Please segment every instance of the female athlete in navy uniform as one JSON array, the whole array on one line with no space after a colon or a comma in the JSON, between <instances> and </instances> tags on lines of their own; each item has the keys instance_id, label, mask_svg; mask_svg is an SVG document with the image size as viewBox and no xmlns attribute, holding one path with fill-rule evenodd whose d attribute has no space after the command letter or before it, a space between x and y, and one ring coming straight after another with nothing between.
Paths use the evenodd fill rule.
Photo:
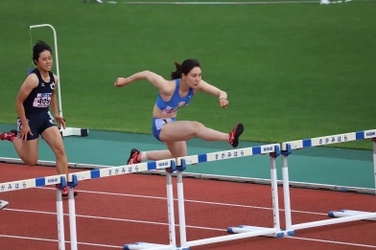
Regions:
<instances>
[{"instance_id":1,"label":"female athlete in navy uniform","mask_svg":"<svg viewBox=\"0 0 376 250\"><path fill-rule=\"evenodd\" d=\"M51 46L42 41L38 41L33 48L33 61L36 67L26 78L19 91L16 101L16 108L18 115L17 125L19 129L0 134L0 140L8 140L12 142L19 156L26 165L33 166L37 164L38 158L38 144L40 135L46 141L56 156L56 167L58 174L68 174L68 162L61 134L55 123L55 120L61 127L65 128L65 119L59 115L58 110L56 94L56 89L59 79L50 71L53 63ZM62 190L63 195L67 195L68 189L66 188ZM49 106L54 115L54 117L49 110Z\"/></svg>"},{"instance_id":2,"label":"female athlete in navy uniform","mask_svg":"<svg viewBox=\"0 0 376 250\"><path fill-rule=\"evenodd\" d=\"M159 160L187 156L187 148L186 141L196 137L198 137L206 141L227 141L232 147L237 147L239 142L239 137L242 133L244 128L242 123L237 123L233 130L229 133L220 132L210 128L205 127L202 123L195 121L177 121L176 118L178 109L189 104L192 98L199 90L218 97L219 105L223 108L228 107L227 93L208 83L202 80L202 76L201 67L198 61L194 59L187 59L181 65L176 63L176 71L171 73L171 80L166 80L159 75L149 71L145 71L137 73L127 78L118 78L114 85L117 87L122 87L135 81L145 79L159 89L159 94L153 109L152 130L155 138L166 144L168 150L158 150L142 152L136 149L132 149L127 164L134 164L139 163L143 160Z\"/></svg>"}]
</instances>

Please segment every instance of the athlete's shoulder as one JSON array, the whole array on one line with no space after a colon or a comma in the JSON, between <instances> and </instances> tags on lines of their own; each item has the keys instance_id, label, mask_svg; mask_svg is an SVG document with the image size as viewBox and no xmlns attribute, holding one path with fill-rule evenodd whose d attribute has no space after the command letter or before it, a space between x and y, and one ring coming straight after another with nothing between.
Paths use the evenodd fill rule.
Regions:
<instances>
[{"instance_id":1,"label":"athlete's shoulder","mask_svg":"<svg viewBox=\"0 0 376 250\"><path fill-rule=\"evenodd\" d=\"M58 76L54 74L51 72L52 74L52 76L54 80L54 81L56 85L59 81L59 80Z\"/></svg>"}]
</instances>

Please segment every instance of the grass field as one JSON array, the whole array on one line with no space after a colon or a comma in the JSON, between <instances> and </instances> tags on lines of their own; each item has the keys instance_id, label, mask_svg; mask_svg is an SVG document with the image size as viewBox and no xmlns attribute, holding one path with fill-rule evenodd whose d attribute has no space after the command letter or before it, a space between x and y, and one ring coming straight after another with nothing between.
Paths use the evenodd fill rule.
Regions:
<instances>
[{"instance_id":1,"label":"grass field","mask_svg":"<svg viewBox=\"0 0 376 250\"><path fill-rule=\"evenodd\" d=\"M2 0L0 4L0 13L2 17L0 43L0 104L1 110L0 123L14 123L16 117L14 100L31 64L31 43L41 38L53 45L52 31L47 28L33 29L31 39L28 25L48 23L57 29L63 109L68 126L102 130L142 133L151 133L151 112L158 91L147 82L138 82L121 89L113 88L115 78L148 69L167 78L174 67L172 62L192 58L198 58L202 65L204 79L229 93L230 108L223 110L219 108L216 98L199 93L188 107L179 111L179 119L199 120L209 127L228 132L237 121L242 121L246 129L241 139L260 142L279 142L376 128L376 111L374 70L376 66L376 17L375 13L376 1L361 1L323 6L318 3L223 5L185 5L125 4L121 1L117 4L85 4L80 0L26 0L22 1ZM371 148L371 142L354 142L335 146L367 149Z\"/></svg>"}]
</instances>

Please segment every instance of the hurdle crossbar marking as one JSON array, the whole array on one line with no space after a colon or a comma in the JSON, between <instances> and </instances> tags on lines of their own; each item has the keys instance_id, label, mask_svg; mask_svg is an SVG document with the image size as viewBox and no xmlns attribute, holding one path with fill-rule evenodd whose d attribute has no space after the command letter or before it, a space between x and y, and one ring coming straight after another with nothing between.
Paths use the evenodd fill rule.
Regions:
<instances>
[{"instance_id":1,"label":"hurdle crossbar marking","mask_svg":"<svg viewBox=\"0 0 376 250\"><path fill-rule=\"evenodd\" d=\"M376 129L370 129L372 130L367 130L348 133L333 135L287 142L282 143L282 168L283 186L285 210L286 234L291 235L295 235L295 230L341 223L366 219L373 220L376 218L376 213L360 211L346 210L337 211L328 213L328 217L335 217L335 218L304 223L296 224L292 224L291 210L290 191L289 192L290 184L288 170L288 164L287 159L288 157L294 149L303 149L303 148L320 146L359 140L372 139L373 149L375 188L375 193L376 191Z\"/></svg>"},{"instance_id":2,"label":"hurdle crossbar marking","mask_svg":"<svg viewBox=\"0 0 376 250\"><path fill-rule=\"evenodd\" d=\"M51 176L36 178L21 180L9 182L0 183L0 192L4 192L21 190L25 189L41 187L49 185L60 184L65 181L65 175L54 175L52 176Z\"/></svg>"},{"instance_id":3,"label":"hurdle crossbar marking","mask_svg":"<svg viewBox=\"0 0 376 250\"><path fill-rule=\"evenodd\" d=\"M77 180L88 180L97 178L108 177L117 175L121 175L147 171L157 170L161 170L172 167L171 162L175 162L175 159L166 159L168 160L163 160L150 162L140 163L132 165L126 165L109 167L74 173L69 174L69 181L72 181L73 175L77 176Z\"/></svg>"},{"instance_id":4,"label":"hurdle crossbar marking","mask_svg":"<svg viewBox=\"0 0 376 250\"><path fill-rule=\"evenodd\" d=\"M223 160L232 159L249 156L256 155L261 155L275 152L275 147L279 148L279 144L269 144L267 145L258 146L229 150L221 151L210 153L180 157L177 160L177 164L181 166L181 160L183 159L186 161L186 165L193 165L193 164L209 162Z\"/></svg>"},{"instance_id":5,"label":"hurdle crossbar marking","mask_svg":"<svg viewBox=\"0 0 376 250\"><path fill-rule=\"evenodd\" d=\"M287 150L288 145L290 145L291 149L291 150L312 147L327 145L333 144L353 141L374 138L372 137L376 137L376 129L371 129L373 130L368 130L348 133L332 135L313 138L306 139L287 142L282 143L282 150Z\"/></svg>"}]
</instances>

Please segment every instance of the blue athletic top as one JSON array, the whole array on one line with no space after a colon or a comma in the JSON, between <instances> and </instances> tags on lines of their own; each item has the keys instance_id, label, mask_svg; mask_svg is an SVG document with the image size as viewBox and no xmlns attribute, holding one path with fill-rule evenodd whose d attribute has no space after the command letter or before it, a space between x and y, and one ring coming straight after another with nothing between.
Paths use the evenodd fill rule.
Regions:
<instances>
[{"instance_id":1,"label":"blue athletic top","mask_svg":"<svg viewBox=\"0 0 376 250\"><path fill-rule=\"evenodd\" d=\"M175 79L176 87L174 92L170 100L166 102L161 98L160 94L158 94L158 96L156 100L156 105L161 111L162 109L162 114L171 114L176 113L176 112L180 107L187 106L191 100L193 96L193 89L189 88L188 94L184 97L181 97L179 94L180 79Z\"/></svg>"},{"instance_id":2,"label":"blue athletic top","mask_svg":"<svg viewBox=\"0 0 376 250\"><path fill-rule=\"evenodd\" d=\"M33 113L48 112L48 108L51 101L51 96L54 90L56 84L55 83L54 76L52 72L49 72L50 80L48 83L43 80L39 71L36 67L30 74L36 74L38 78L38 86L31 91L29 95L25 100L23 104L24 105L25 113L28 114Z\"/></svg>"}]
</instances>

